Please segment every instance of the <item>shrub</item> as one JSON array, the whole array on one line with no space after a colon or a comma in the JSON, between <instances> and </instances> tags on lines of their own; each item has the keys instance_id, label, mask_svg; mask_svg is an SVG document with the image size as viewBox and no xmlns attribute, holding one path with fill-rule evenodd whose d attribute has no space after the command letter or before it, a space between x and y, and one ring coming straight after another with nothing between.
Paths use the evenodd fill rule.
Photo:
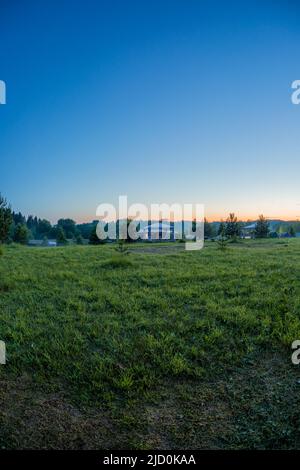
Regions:
<instances>
[{"instance_id":1,"label":"shrub","mask_svg":"<svg viewBox=\"0 0 300 470\"><path fill-rule=\"evenodd\" d=\"M118 255L114 255L110 260L107 260L104 264L103 262L103 266L114 268L123 268L128 267L132 265L132 261L127 257Z\"/></svg>"},{"instance_id":2,"label":"shrub","mask_svg":"<svg viewBox=\"0 0 300 470\"><path fill-rule=\"evenodd\" d=\"M217 239L218 248L224 251L227 247L227 243L228 244L230 240L224 235L224 233L223 232L218 240Z\"/></svg>"},{"instance_id":3,"label":"shrub","mask_svg":"<svg viewBox=\"0 0 300 470\"><path fill-rule=\"evenodd\" d=\"M62 227L58 227L57 232L57 236L56 238L57 244L62 245L66 245L68 242L64 231Z\"/></svg>"},{"instance_id":4,"label":"shrub","mask_svg":"<svg viewBox=\"0 0 300 470\"><path fill-rule=\"evenodd\" d=\"M97 227L98 226L94 225L91 231L89 238L89 244L96 245L105 244L106 242L106 240L100 239L97 234Z\"/></svg>"},{"instance_id":5,"label":"shrub","mask_svg":"<svg viewBox=\"0 0 300 470\"><path fill-rule=\"evenodd\" d=\"M76 243L79 245L83 245L84 243L83 238L81 234L77 234L76 237Z\"/></svg>"},{"instance_id":6,"label":"shrub","mask_svg":"<svg viewBox=\"0 0 300 470\"><path fill-rule=\"evenodd\" d=\"M24 224L19 224L21 223L17 224L14 235L14 241L18 243L25 244L28 242L29 236L29 232L27 226Z\"/></svg>"},{"instance_id":7,"label":"shrub","mask_svg":"<svg viewBox=\"0 0 300 470\"><path fill-rule=\"evenodd\" d=\"M43 238L42 245L43 246L48 246L48 239L45 235Z\"/></svg>"},{"instance_id":8,"label":"shrub","mask_svg":"<svg viewBox=\"0 0 300 470\"><path fill-rule=\"evenodd\" d=\"M125 255L128 255L129 253L129 251L124 240L122 239L121 238L118 242L117 247L116 245L115 249L119 254Z\"/></svg>"}]
</instances>

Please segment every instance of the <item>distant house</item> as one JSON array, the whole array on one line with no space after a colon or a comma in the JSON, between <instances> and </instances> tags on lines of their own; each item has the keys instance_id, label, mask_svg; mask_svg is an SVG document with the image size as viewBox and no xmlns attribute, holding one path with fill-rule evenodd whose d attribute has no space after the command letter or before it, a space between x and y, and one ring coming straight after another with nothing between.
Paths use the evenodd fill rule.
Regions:
<instances>
[{"instance_id":1,"label":"distant house","mask_svg":"<svg viewBox=\"0 0 300 470\"><path fill-rule=\"evenodd\" d=\"M178 234L174 228L174 223L168 223L160 221L156 223L152 223L144 227L140 231L140 236L141 240L156 241L173 241L179 238Z\"/></svg>"},{"instance_id":2,"label":"distant house","mask_svg":"<svg viewBox=\"0 0 300 470\"><path fill-rule=\"evenodd\" d=\"M56 240L37 240L33 239L28 241L28 246L37 247L56 247L57 245L57 244Z\"/></svg>"},{"instance_id":3,"label":"distant house","mask_svg":"<svg viewBox=\"0 0 300 470\"><path fill-rule=\"evenodd\" d=\"M253 238L254 238L255 234L256 222L245 226L241 228L241 234L242 238L248 238L246 239Z\"/></svg>"}]
</instances>

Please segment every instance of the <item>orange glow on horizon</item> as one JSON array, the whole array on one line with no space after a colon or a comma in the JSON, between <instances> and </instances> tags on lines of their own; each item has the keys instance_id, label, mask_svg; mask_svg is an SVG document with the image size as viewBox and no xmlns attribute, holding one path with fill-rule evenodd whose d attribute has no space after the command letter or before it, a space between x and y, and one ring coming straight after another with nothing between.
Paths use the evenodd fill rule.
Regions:
<instances>
[{"instance_id":1,"label":"orange glow on horizon","mask_svg":"<svg viewBox=\"0 0 300 470\"><path fill-rule=\"evenodd\" d=\"M269 214L259 211L246 213L242 213L234 212L238 220L242 222L253 221L258 219L259 215L263 214L266 219L273 220L292 221L296 221L300 220L300 214L298 215L291 213L290 214L286 213ZM221 220L226 221L230 213L215 213L209 212L204 216L208 222L220 222ZM78 216L78 218L75 218L77 224L90 223L95 220L101 220L95 214L90 216ZM173 221L178 222L182 220L180 217L178 218L175 217ZM148 217L142 217L142 216L137 219L146 221ZM162 220L169 220L163 217L162 217ZM186 218L184 219L187 221L190 219Z\"/></svg>"}]
</instances>

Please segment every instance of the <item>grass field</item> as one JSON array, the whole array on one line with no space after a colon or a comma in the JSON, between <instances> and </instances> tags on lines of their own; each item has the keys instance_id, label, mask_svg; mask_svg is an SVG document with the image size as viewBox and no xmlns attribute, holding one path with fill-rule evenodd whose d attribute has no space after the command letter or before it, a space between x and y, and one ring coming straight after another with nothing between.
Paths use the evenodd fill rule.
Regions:
<instances>
[{"instance_id":1,"label":"grass field","mask_svg":"<svg viewBox=\"0 0 300 470\"><path fill-rule=\"evenodd\" d=\"M300 446L300 384L300 369L291 364L291 342L300 337L300 240L267 240L232 243L224 253L211 241L200 252L185 252L182 244L158 245L136 244L131 249L132 253L120 260L111 246L50 248L7 247L0 261L0 339L6 342L8 364L0 366L0 448L132 448L152 449L251 448L295 448Z\"/></svg>"}]
</instances>

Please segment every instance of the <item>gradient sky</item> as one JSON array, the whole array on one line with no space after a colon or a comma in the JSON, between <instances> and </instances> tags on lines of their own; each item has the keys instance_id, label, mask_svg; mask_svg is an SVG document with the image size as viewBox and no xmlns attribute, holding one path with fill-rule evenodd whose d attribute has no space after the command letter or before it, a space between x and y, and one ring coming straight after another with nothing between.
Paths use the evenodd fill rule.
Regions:
<instances>
[{"instance_id":1,"label":"gradient sky","mask_svg":"<svg viewBox=\"0 0 300 470\"><path fill-rule=\"evenodd\" d=\"M77 222L95 219L96 207L103 202L116 203L119 194L127 194L130 202L204 203L206 214L210 220L226 216L229 211L235 211L241 219L256 218L260 213L273 218L300 218L300 201L299 186L300 164L299 151L300 107L291 103L291 83L300 77L300 10L298 1L264 1L122 0L68 0L0 0L0 78L7 84L7 104L0 106L0 191L11 203L15 210L56 221L60 217L73 217Z\"/></svg>"}]
</instances>

